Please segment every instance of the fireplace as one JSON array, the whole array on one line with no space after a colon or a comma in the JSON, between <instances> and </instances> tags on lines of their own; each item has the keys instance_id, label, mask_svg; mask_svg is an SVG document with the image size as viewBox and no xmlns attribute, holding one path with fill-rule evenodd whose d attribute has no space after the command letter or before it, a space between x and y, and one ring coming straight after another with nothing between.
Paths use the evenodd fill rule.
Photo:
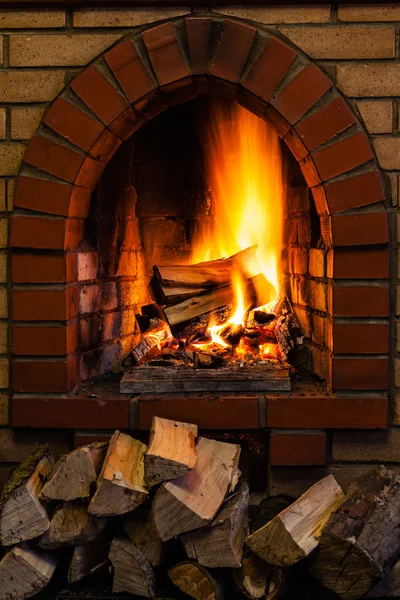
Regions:
<instances>
[{"instance_id":1,"label":"fireplace","mask_svg":"<svg viewBox=\"0 0 400 600\"><path fill-rule=\"evenodd\" d=\"M195 12L129 31L78 73L69 73L68 84L50 104L28 145L16 183L11 230L12 384L11 417L14 428L56 428L76 431L78 439L107 436L112 428L148 430L153 415L197 423L203 430L252 430L256 440L269 436L272 466L326 464L332 429L385 429L388 424L389 375L393 361L390 344L392 289L390 285L390 252L388 184L377 162L370 138L350 91L347 98L328 64L313 60L278 31L246 18L206 12ZM120 394L121 363L142 338L136 315L153 300L149 291L153 265L174 265L207 260L206 255L194 257L195 238L215 214L210 177L206 176L205 134L213 105L248 114L271 132L281 157L283 189L276 226L282 223L279 264L282 286L306 341L304 359L309 376L292 380L292 390L156 394ZM295 456L301 445L314 449L305 458ZM234 254L240 247L211 256L217 258Z\"/></svg>"}]
</instances>

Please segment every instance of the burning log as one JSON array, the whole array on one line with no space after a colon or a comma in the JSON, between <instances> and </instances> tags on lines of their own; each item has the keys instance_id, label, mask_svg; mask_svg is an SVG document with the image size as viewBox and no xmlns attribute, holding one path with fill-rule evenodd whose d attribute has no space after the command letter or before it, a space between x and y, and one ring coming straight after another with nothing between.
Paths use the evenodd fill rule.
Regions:
<instances>
[{"instance_id":1,"label":"burning log","mask_svg":"<svg viewBox=\"0 0 400 600\"><path fill-rule=\"evenodd\" d=\"M81 447L71 452L59 460L56 465L48 480L41 491L40 497L46 501L55 500L59 500L68 501L80 498L89 498L91 485L95 483L103 462L107 448L107 443L95 443L88 446Z\"/></svg>"},{"instance_id":2,"label":"burning log","mask_svg":"<svg viewBox=\"0 0 400 600\"><path fill-rule=\"evenodd\" d=\"M184 593L197 600L223 600L223 592L221 584L203 567L195 562L186 561L179 564L168 571L168 575L172 582L176 586Z\"/></svg>"},{"instance_id":3,"label":"burning log","mask_svg":"<svg viewBox=\"0 0 400 600\"><path fill-rule=\"evenodd\" d=\"M322 533L319 552L312 574L320 580L324 586L332 590L343 600L352 600L362 597L371 587L374 582L386 573L400 553L400 513L398 507L400 503L400 476L382 466L364 475L350 486L345 500L331 516Z\"/></svg>"},{"instance_id":4,"label":"burning log","mask_svg":"<svg viewBox=\"0 0 400 600\"><path fill-rule=\"evenodd\" d=\"M0 522L0 543L5 547L38 537L48 530L50 523L45 506L40 502L39 497L44 481L54 467L54 458L48 445L39 448L30 456L22 462L4 488L0 503L1 507Z\"/></svg>"},{"instance_id":5,"label":"burning log","mask_svg":"<svg viewBox=\"0 0 400 600\"><path fill-rule=\"evenodd\" d=\"M70 584L78 582L92 574L102 567L106 565L108 561L109 548L109 543L103 542L94 543L75 546L68 572L68 581Z\"/></svg>"},{"instance_id":6,"label":"burning log","mask_svg":"<svg viewBox=\"0 0 400 600\"><path fill-rule=\"evenodd\" d=\"M183 287L196 289L192 295L197 295L196 288L209 288L225 286L231 283L233 272L238 272L245 278L250 278L258 273L254 270L257 263L256 256L257 246L252 246L228 258L224 258L216 260L189 265L168 265L170 266L157 265L153 267L154 272L154 276L160 284L161 289ZM158 304L166 304L161 299Z\"/></svg>"},{"instance_id":7,"label":"burning log","mask_svg":"<svg viewBox=\"0 0 400 600\"><path fill-rule=\"evenodd\" d=\"M128 540L121 538L116 538L112 541L109 557L114 568L113 593L126 592L149 598L155 598L156 580L154 571L152 566L145 556L137 546Z\"/></svg>"},{"instance_id":8,"label":"burning log","mask_svg":"<svg viewBox=\"0 0 400 600\"><path fill-rule=\"evenodd\" d=\"M49 582L53 575L57 565L57 558L52 554L37 548L32 548L26 544L22 544L14 547L6 553L0 562L0 600L7 600L13 599L20 600L31 597L41 591Z\"/></svg>"},{"instance_id":9,"label":"burning log","mask_svg":"<svg viewBox=\"0 0 400 600\"><path fill-rule=\"evenodd\" d=\"M253 533L247 538L246 543L258 556L268 563L280 566L290 566L311 553L318 545L322 530L332 513L344 499L344 495L340 487L331 474L314 485L294 503L282 511L268 523Z\"/></svg>"},{"instance_id":10,"label":"burning log","mask_svg":"<svg viewBox=\"0 0 400 600\"><path fill-rule=\"evenodd\" d=\"M248 530L249 490L247 484L243 483L235 494L224 503L214 519L209 526L184 534L181 538L188 557L195 560L204 567L217 568L229 567L236 568L240 567L245 536Z\"/></svg>"},{"instance_id":11,"label":"burning log","mask_svg":"<svg viewBox=\"0 0 400 600\"><path fill-rule=\"evenodd\" d=\"M146 499L148 492L144 485L144 454L147 448L143 443L125 434L116 431L110 441L103 467L97 482L97 488L88 509L89 513L100 517L107 516L112 516L124 514L136 508Z\"/></svg>"},{"instance_id":12,"label":"burning log","mask_svg":"<svg viewBox=\"0 0 400 600\"><path fill-rule=\"evenodd\" d=\"M231 285L216 288L201 296L193 297L180 303L166 307L165 314L171 327L190 320L201 315L231 304L234 300L235 296L235 292ZM244 294L245 302L254 306L262 305L268 302L275 291L273 287L261 273L246 280L244 286Z\"/></svg>"},{"instance_id":13,"label":"burning log","mask_svg":"<svg viewBox=\"0 0 400 600\"><path fill-rule=\"evenodd\" d=\"M86 507L82 504L77 504L70 502L65 502L57 506L51 520L49 529L43 534L39 541L40 547L46 549L52 549L79 544L89 543L97 539L106 526L106 520L98 518L88 513Z\"/></svg>"},{"instance_id":14,"label":"burning log","mask_svg":"<svg viewBox=\"0 0 400 600\"><path fill-rule=\"evenodd\" d=\"M197 459L195 448L195 440L197 436L197 426L190 424L173 421L157 417L153 417L149 446L144 458L145 468L145 482L147 487L151 487L157 484L183 475L195 466Z\"/></svg>"},{"instance_id":15,"label":"burning log","mask_svg":"<svg viewBox=\"0 0 400 600\"><path fill-rule=\"evenodd\" d=\"M162 322L162 325L158 324L154 329L150 329L145 335L144 339L131 351L131 356L136 364L140 363L141 360L154 348L172 336L169 326L166 323Z\"/></svg>"},{"instance_id":16,"label":"burning log","mask_svg":"<svg viewBox=\"0 0 400 600\"><path fill-rule=\"evenodd\" d=\"M197 462L194 469L175 480L164 483L158 490L153 502L152 511L154 522L160 538L165 541L180 534L206 525L212 521L220 507L227 493L235 488L239 477L238 462L240 454L240 446L203 438L200 438L196 447L197 457Z\"/></svg>"}]
</instances>

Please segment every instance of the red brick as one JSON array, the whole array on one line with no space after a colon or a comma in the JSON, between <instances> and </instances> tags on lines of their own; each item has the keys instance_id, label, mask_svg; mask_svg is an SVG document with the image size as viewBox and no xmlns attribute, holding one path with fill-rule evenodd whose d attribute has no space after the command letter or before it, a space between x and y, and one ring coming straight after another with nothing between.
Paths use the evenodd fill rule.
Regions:
<instances>
[{"instance_id":1,"label":"red brick","mask_svg":"<svg viewBox=\"0 0 400 600\"><path fill-rule=\"evenodd\" d=\"M68 283L77 280L77 263L76 254L61 255L41 254L12 254L12 281L15 283Z\"/></svg>"},{"instance_id":2,"label":"red brick","mask_svg":"<svg viewBox=\"0 0 400 600\"><path fill-rule=\"evenodd\" d=\"M59 96L55 101L47 112L43 120L48 126L61 135L83 150L89 151L104 129L104 125L99 123Z\"/></svg>"},{"instance_id":3,"label":"red brick","mask_svg":"<svg viewBox=\"0 0 400 600\"><path fill-rule=\"evenodd\" d=\"M85 395L64 397L60 396L48 397L15 396L12 400L12 427L46 428L60 428L109 429L129 429L129 405L130 399L120 396L101 395L96 398L89 398Z\"/></svg>"},{"instance_id":4,"label":"red brick","mask_svg":"<svg viewBox=\"0 0 400 600\"><path fill-rule=\"evenodd\" d=\"M286 74L298 54L291 48L279 40L271 37L268 41L263 51L257 60L255 64L241 83L245 88L267 101L271 98L275 90Z\"/></svg>"},{"instance_id":5,"label":"red brick","mask_svg":"<svg viewBox=\"0 0 400 600\"><path fill-rule=\"evenodd\" d=\"M137 52L132 42L128 40L108 52L104 57L114 74L119 84L131 103L135 102L156 88L157 86Z\"/></svg>"},{"instance_id":6,"label":"red brick","mask_svg":"<svg viewBox=\"0 0 400 600\"><path fill-rule=\"evenodd\" d=\"M321 144L329 140L349 127L356 122L354 115L343 98L339 96L325 106L321 107L318 111L307 117L294 127L302 139L307 148L312 151L319 147Z\"/></svg>"},{"instance_id":7,"label":"red brick","mask_svg":"<svg viewBox=\"0 0 400 600\"><path fill-rule=\"evenodd\" d=\"M322 465L326 463L326 433L307 434L271 433L269 437L270 443L270 457L269 464L272 466L299 466Z\"/></svg>"},{"instance_id":8,"label":"red brick","mask_svg":"<svg viewBox=\"0 0 400 600\"><path fill-rule=\"evenodd\" d=\"M90 154L96 159L106 164L107 164L122 143L121 139L116 136L112 131L105 129L90 150Z\"/></svg>"},{"instance_id":9,"label":"red brick","mask_svg":"<svg viewBox=\"0 0 400 600\"><path fill-rule=\"evenodd\" d=\"M210 68L210 73L215 76L230 81L234 83L238 83L247 61L248 56L256 34L256 29L246 24L229 20L225 20L222 34L217 46Z\"/></svg>"},{"instance_id":10,"label":"red brick","mask_svg":"<svg viewBox=\"0 0 400 600\"><path fill-rule=\"evenodd\" d=\"M25 162L35 166L62 179L71 183L75 180L84 159L82 155L39 135L35 135L32 139L25 153L24 158Z\"/></svg>"},{"instance_id":11,"label":"red brick","mask_svg":"<svg viewBox=\"0 0 400 600\"><path fill-rule=\"evenodd\" d=\"M76 178L75 181L76 186L84 188L88 190L93 190L97 184L105 167L105 164L101 162L90 157L86 157Z\"/></svg>"},{"instance_id":12,"label":"red brick","mask_svg":"<svg viewBox=\"0 0 400 600\"><path fill-rule=\"evenodd\" d=\"M164 85L188 76L189 72L182 54L181 49L176 36L175 30L172 23L164 23L143 32L142 36L148 52L155 72L160 85Z\"/></svg>"},{"instance_id":13,"label":"red brick","mask_svg":"<svg viewBox=\"0 0 400 600\"><path fill-rule=\"evenodd\" d=\"M69 354L76 351L77 345L77 322L75 318L64 326L56 326L14 325L12 332L12 350L13 354L21 356L33 355L42 356L61 356Z\"/></svg>"},{"instance_id":14,"label":"red brick","mask_svg":"<svg viewBox=\"0 0 400 600\"><path fill-rule=\"evenodd\" d=\"M329 214L329 211L327 203L325 190L322 185L318 185L312 188L311 191L313 197L317 212L319 216L324 216Z\"/></svg>"},{"instance_id":15,"label":"red brick","mask_svg":"<svg viewBox=\"0 0 400 600\"><path fill-rule=\"evenodd\" d=\"M60 290L36 289L14 289L12 293L13 311L13 319L23 321L47 321L68 320L76 316L78 312L78 291L76 287Z\"/></svg>"},{"instance_id":16,"label":"red brick","mask_svg":"<svg viewBox=\"0 0 400 600\"><path fill-rule=\"evenodd\" d=\"M332 331L333 345L332 351L336 354L384 354L389 352L389 325L387 322L383 323L370 323L366 322L346 323L340 323L334 322Z\"/></svg>"},{"instance_id":17,"label":"red brick","mask_svg":"<svg viewBox=\"0 0 400 600\"><path fill-rule=\"evenodd\" d=\"M72 82L71 87L77 94L92 110L100 119L104 124L108 125L122 113L126 109L128 105L126 101L113 85L91 64Z\"/></svg>"},{"instance_id":18,"label":"red brick","mask_svg":"<svg viewBox=\"0 0 400 600\"><path fill-rule=\"evenodd\" d=\"M207 56L211 29L212 19L207 17L203 18L199 17L187 17L185 21L187 38L192 74L203 74L207 72Z\"/></svg>"},{"instance_id":19,"label":"red brick","mask_svg":"<svg viewBox=\"0 0 400 600\"><path fill-rule=\"evenodd\" d=\"M115 135L123 141L129 138L143 123L143 117L139 114L131 107L130 107L122 113L112 124L111 122L110 128Z\"/></svg>"},{"instance_id":20,"label":"red brick","mask_svg":"<svg viewBox=\"0 0 400 600\"><path fill-rule=\"evenodd\" d=\"M14 215L11 224L11 233L10 240L11 246L21 248L50 249L61 249L72 250L78 245L82 237L84 224L83 220L71 219L36 217L18 215Z\"/></svg>"},{"instance_id":21,"label":"red brick","mask_svg":"<svg viewBox=\"0 0 400 600\"><path fill-rule=\"evenodd\" d=\"M306 157L309 153L307 149L303 143L300 137L293 128L291 129L284 138L286 144L290 150L297 161L300 161Z\"/></svg>"},{"instance_id":22,"label":"red brick","mask_svg":"<svg viewBox=\"0 0 400 600\"><path fill-rule=\"evenodd\" d=\"M330 312L333 316L342 317L387 317L389 314L389 290L387 286L337 286L333 287L328 287L328 299Z\"/></svg>"},{"instance_id":23,"label":"red brick","mask_svg":"<svg viewBox=\"0 0 400 600\"><path fill-rule=\"evenodd\" d=\"M175 106L191 100L197 97L197 93L196 88L191 77L185 78L162 87L162 92L170 106Z\"/></svg>"},{"instance_id":24,"label":"red brick","mask_svg":"<svg viewBox=\"0 0 400 600\"><path fill-rule=\"evenodd\" d=\"M20 208L64 216L68 215L72 186L64 183L29 177L21 176L18 180L16 187L14 199L14 206Z\"/></svg>"},{"instance_id":25,"label":"red brick","mask_svg":"<svg viewBox=\"0 0 400 600\"><path fill-rule=\"evenodd\" d=\"M259 117L262 118L265 112L266 106L266 102L262 99L258 97L251 92L244 88L239 85L237 93L237 98L238 102L248 110Z\"/></svg>"},{"instance_id":26,"label":"red brick","mask_svg":"<svg viewBox=\"0 0 400 600\"><path fill-rule=\"evenodd\" d=\"M155 398L151 395L143 395L138 397L138 409L139 429L148 429L151 424L152 418L155 414L160 417L194 423L203 429L254 429L259 427L258 395L207 395L175 395L166 394Z\"/></svg>"},{"instance_id":27,"label":"red brick","mask_svg":"<svg viewBox=\"0 0 400 600\"><path fill-rule=\"evenodd\" d=\"M328 276L337 279L385 279L389 278L390 269L389 268L389 249L364 248L360 250L356 248L336 248L333 254L332 261L332 272Z\"/></svg>"},{"instance_id":28,"label":"red brick","mask_svg":"<svg viewBox=\"0 0 400 600\"><path fill-rule=\"evenodd\" d=\"M363 132L358 133L313 153L313 159L322 180L325 181L348 171L373 159L374 157L367 135Z\"/></svg>"},{"instance_id":29,"label":"red brick","mask_svg":"<svg viewBox=\"0 0 400 600\"><path fill-rule=\"evenodd\" d=\"M238 87L240 87L236 84L213 76L209 76L209 87L210 93L215 95L222 96L226 100L237 101Z\"/></svg>"},{"instance_id":30,"label":"red brick","mask_svg":"<svg viewBox=\"0 0 400 600\"><path fill-rule=\"evenodd\" d=\"M354 246L380 244L384 244L389 241L388 232L388 216L386 212L368 213L352 215L335 215L331 217L332 240L334 246Z\"/></svg>"},{"instance_id":31,"label":"red brick","mask_svg":"<svg viewBox=\"0 0 400 600\"><path fill-rule=\"evenodd\" d=\"M275 107L289 122L293 124L299 120L333 85L329 78L312 63L310 63L304 68L291 80L285 86L271 102Z\"/></svg>"},{"instance_id":32,"label":"red brick","mask_svg":"<svg viewBox=\"0 0 400 600\"><path fill-rule=\"evenodd\" d=\"M334 357L332 369L332 385L334 390L387 390L389 381L389 363L388 358L338 358Z\"/></svg>"},{"instance_id":33,"label":"red brick","mask_svg":"<svg viewBox=\"0 0 400 600\"><path fill-rule=\"evenodd\" d=\"M77 364L76 355L71 355L65 360L39 360L31 361L18 359L13 361L13 388L15 392L27 392L32 393L49 392L67 392L73 389L77 380Z\"/></svg>"},{"instance_id":34,"label":"red brick","mask_svg":"<svg viewBox=\"0 0 400 600\"><path fill-rule=\"evenodd\" d=\"M380 397L375 398L369 397L360 398L350 397L326 397L318 398L298 396L286 397L271 397L267 398L267 427L285 428L336 429L379 429L388 427L388 398Z\"/></svg>"},{"instance_id":35,"label":"red brick","mask_svg":"<svg viewBox=\"0 0 400 600\"><path fill-rule=\"evenodd\" d=\"M382 178L378 170L374 170L363 174L348 178L335 182L324 184L328 203L331 213L335 213L358 207L368 205L385 200Z\"/></svg>"},{"instance_id":36,"label":"red brick","mask_svg":"<svg viewBox=\"0 0 400 600\"><path fill-rule=\"evenodd\" d=\"M140 116L144 120L148 120L156 116L165 110L169 107L165 97L161 92L160 88L157 88L155 91L150 93L146 97L139 101L134 104L134 109Z\"/></svg>"},{"instance_id":37,"label":"red brick","mask_svg":"<svg viewBox=\"0 0 400 600\"><path fill-rule=\"evenodd\" d=\"M275 110L271 104L267 104L263 119L273 127L277 133L279 137L283 137L287 134L291 127L291 126L282 115Z\"/></svg>"}]
</instances>

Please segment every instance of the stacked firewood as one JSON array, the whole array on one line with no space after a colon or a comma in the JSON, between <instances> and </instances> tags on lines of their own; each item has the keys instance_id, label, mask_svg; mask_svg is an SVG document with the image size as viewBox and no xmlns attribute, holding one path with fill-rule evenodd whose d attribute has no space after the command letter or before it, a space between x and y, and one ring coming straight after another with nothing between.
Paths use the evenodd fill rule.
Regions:
<instances>
[{"instance_id":1,"label":"stacked firewood","mask_svg":"<svg viewBox=\"0 0 400 600\"><path fill-rule=\"evenodd\" d=\"M400 477L381 467L351 486L346 498L332 475L325 477L294 502L283 498L266 499L261 505L255 518L249 524L249 490L239 471L240 446L202 437L197 440L196 425L154 418L148 446L117 430L109 442L80 447L55 463L50 447L41 447L18 468L6 486L1 499L0 538L4 551L0 564L0 600L21 600L37 593L51 580L61 556L69 549L68 581L72 584L96 572L102 567L111 568L113 576L113 592L124 592L147 598L156 598L166 574L179 592L198 600L226 600L231 596L225 590L230 580L243 598L267 600L279 598L293 574L293 565L310 555L312 574L344 600L352 600L363 596L378 578L387 573L400 552ZM178 539L187 557L179 561L170 551L173 538Z\"/></svg>"}]
</instances>

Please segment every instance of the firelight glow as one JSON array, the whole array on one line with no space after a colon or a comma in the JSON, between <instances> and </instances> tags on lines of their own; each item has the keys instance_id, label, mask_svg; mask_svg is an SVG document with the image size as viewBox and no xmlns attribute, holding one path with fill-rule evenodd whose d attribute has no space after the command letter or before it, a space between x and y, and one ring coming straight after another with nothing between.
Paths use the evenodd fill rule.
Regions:
<instances>
[{"instance_id":1,"label":"firelight glow","mask_svg":"<svg viewBox=\"0 0 400 600\"><path fill-rule=\"evenodd\" d=\"M251 269L253 274L262 273L274 288L273 295L263 309L274 304L279 295L282 228L283 184L282 169L282 159L278 137L274 130L263 120L237 104L226 105L216 101L211 107L210 121L206 133L207 174L213 201L213 216L210 223L207 219L202 223L193 240L192 262L196 263L230 256L253 245L257 245L256 263ZM246 311L243 280L240 273L232 273L232 285L235 291L235 312L228 322L237 325L242 323ZM215 342L221 344L222 340L218 335L218 327L211 324L209 330Z\"/></svg>"}]
</instances>

